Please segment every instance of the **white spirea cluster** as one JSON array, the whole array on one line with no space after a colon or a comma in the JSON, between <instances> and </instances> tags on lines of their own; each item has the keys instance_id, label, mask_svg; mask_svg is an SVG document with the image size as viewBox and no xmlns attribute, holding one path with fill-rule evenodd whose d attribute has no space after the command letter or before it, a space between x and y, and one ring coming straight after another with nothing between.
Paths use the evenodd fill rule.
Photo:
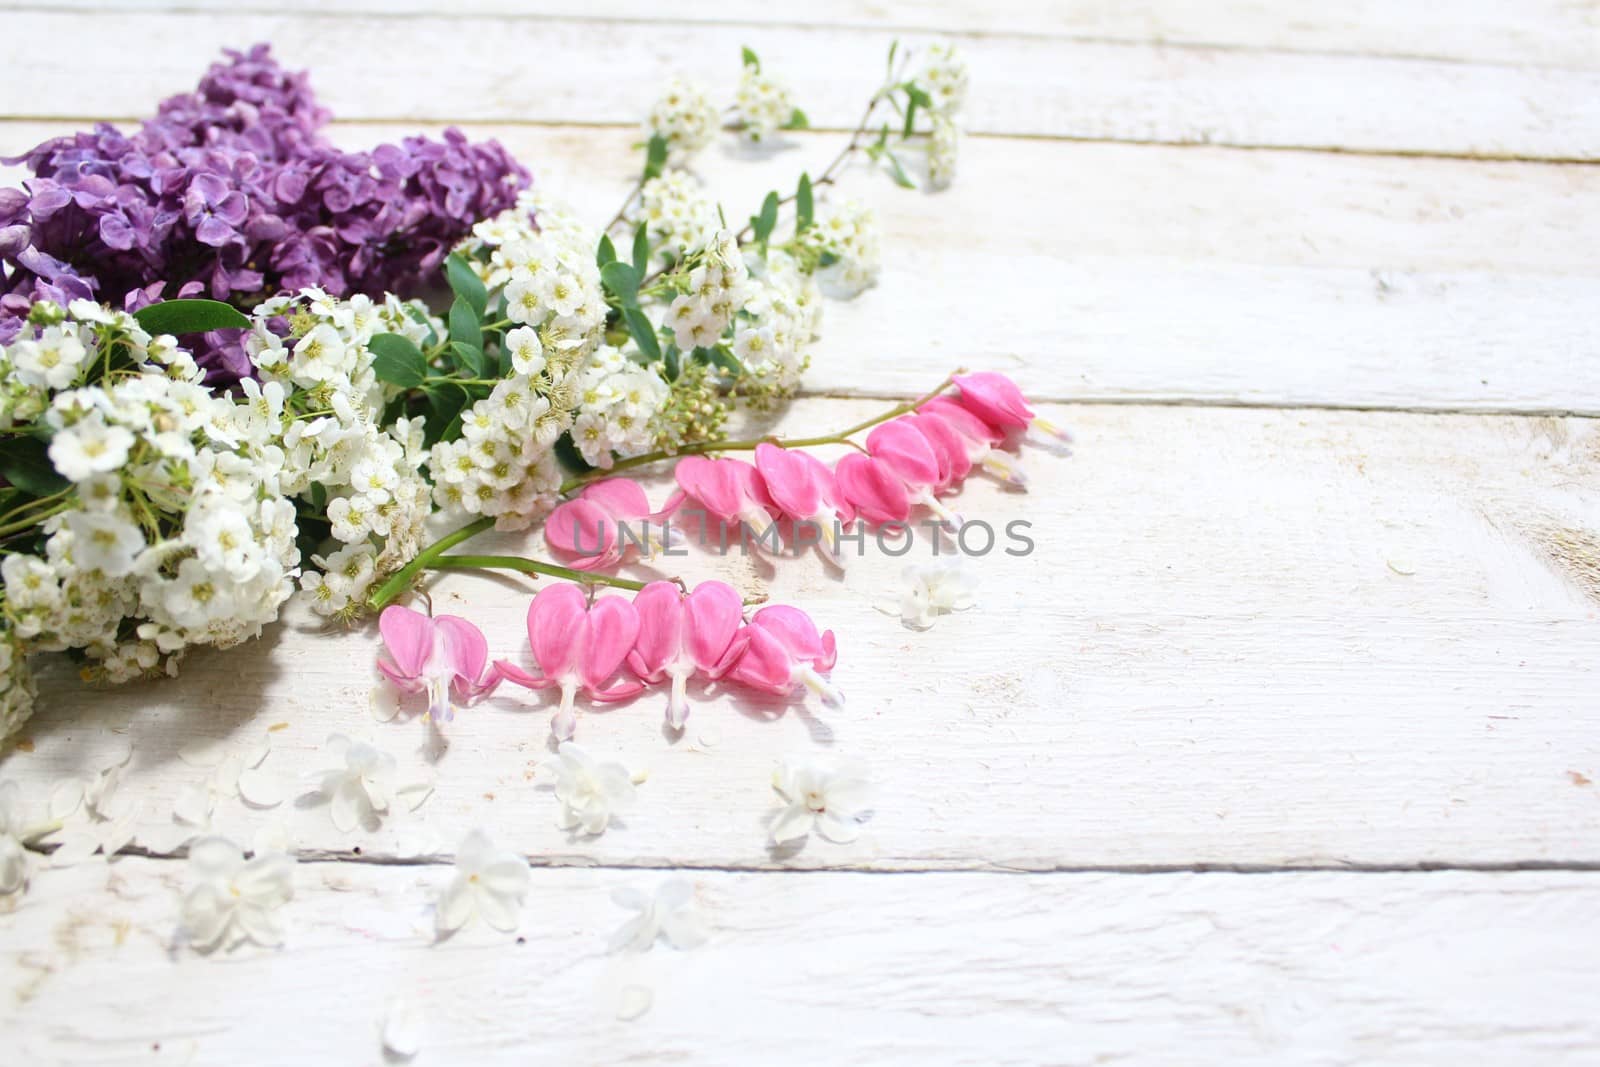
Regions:
<instances>
[{"instance_id":1,"label":"white spirea cluster","mask_svg":"<svg viewBox=\"0 0 1600 1067\"><path fill-rule=\"evenodd\" d=\"M492 297L503 294L506 317L518 325L504 339L511 373L462 413L462 437L434 447L430 468L434 481L434 500L441 509L494 517L501 529L522 529L553 507L563 475L552 451L556 440L571 427L582 379L603 338L606 308L594 252L597 235L555 204L526 193L517 207L479 225L460 249L476 266Z\"/></svg>"},{"instance_id":2,"label":"white spirea cluster","mask_svg":"<svg viewBox=\"0 0 1600 1067\"><path fill-rule=\"evenodd\" d=\"M803 240L819 258L818 277L824 286L847 296L855 295L875 284L881 267L880 240L875 212L858 201L850 200L820 209L815 224L803 233Z\"/></svg>"},{"instance_id":3,"label":"white spirea cluster","mask_svg":"<svg viewBox=\"0 0 1600 1067\"><path fill-rule=\"evenodd\" d=\"M0 565L9 632L33 650L83 649L91 664L86 673L115 683L162 670L172 672L190 645L230 646L257 635L289 595L299 558L295 510L282 485L286 456L274 429L257 419L251 405L214 394L204 386L196 363L168 337L152 338L128 315L78 300L67 311L41 304L42 330L0 352L0 378L21 387L8 391L8 420L19 411L44 410L39 420L52 431L47 455L56 472L70 483L57 504L37 514L44 540L41 553L11 552ZM116 365L94 385L79 385L84 367ZM69 378L56 373L64 362L77 365Z\"/></svg>"},{"instance_id":4,"label":"white spirea cluster","mask_svg":"<svg viewBox=\"0 0 1600 1067\"><path fill-rule=\"evenodd\" d=\"M656 417L668 395L669 386L655 370L629 359L620 348L603 346L580 377L578 393L580 410L571 429L573 441L585 461L593 466L608 468L614 463L614 454L625 457L650 451L654 446L657 430Z\"/></svg>"},{"instance_id":5,"label":"white spirea cluster","mask_svg":"<svg viewBox=\"0 0 1600 1067\"><path fill-rule=\"evenodd\" d=\"M677 346L684 351L715 346L721 339L743 302L749 271L735 235L726 229L712 233L704 245L690 251L697 264L689 271L685 291L673 299L667 313L667 325L673 330Z\"/></svg>"},{"instance_id":6,"label":"white spirea cluster","mask_svg":"<svg viewBox=\"0 0 1600 1067\"><path fill-rule=\"evenodd\" d=\"M648 227L647 233L655 250L677 259L703 242L708 234L720 228L717 205L705 192L696 178L685 170L669 170L664 174L645 182L639 193L639 215Z\"/></svg>"},{"instance_id":7,"label":"white spirea cluster","mask_svg":"<svg viewBox=\"0 0 1600 1067\"><path fill-rule=\"evenodd\" d=\"M0 739L16 732L31 715L37 691L36 684L28 665L25 653L15 636L8 630L0 633Z\"/></svg>"},{"instance_id":8,"label":"white spirea cluster","mask_svg":"<svg viewBox=\"0 0 1600 1067\"><path fill-rule=\"evenodd\" d=\"M337 550L316 557L299 580L315 612L335 616L359 605L374 585L410 561L423 543L425 522L431 510L430 489L420 472L426 460L421 419L400 419L387 429L380 426L386 395L374 373L368 344L377 333L396 333L420 344L431 332L444 329L421 305L390 297L381 305L362 295L340 301L315 288L274 298L257 307L243 346L261 380L242 382L248 422L282 449L280 487L285 494L305 500L326 515Z\"/></svg>"},{"instance_id":9,"label":"white spirea cluster","mask_svg":"<svg viewBox=\"0 0 1600 1067\"><path fill-rule=\"evenodd\" d=\"M928 47L914 81L930 97L931 127L927 141L927 162L929 183L935 188L942 189L950 184L955 175L959 145L959 131L955 118L965 103L969 78L965 60L952 44L936 44Z\"/></svg>"},{"instance_id":10,"label":"white spirea cluster","mask_svg":"<svg viewBox=\"0 0 1600 1067\"><path fill-rule=\"evenodd\" d=\"M741 311L735 324L733 353L753 380L775 387L779 393L788 393L796 387L809 362L808 347L819 336L823 303L818 285L811 276L801 272L792 256L772 249L764 261L754 260Z\"/></svg>"},{"instance_id":11,"label":"white spirea cluster","mask_svg":"<svg viewBox=\"0 0 1600 1067\"><path fill-rule=\"evenodd\" d=\"M645 137L661 136L668 145L668 161L680 165L711 143L720 127L719 112L704 87L676 76L668 84L649 112L645 125Z\"/></svg>"},{"instance_id":12,"label":"white spirea cluster","mask_svg":"<svg viewBox=\"0 0 1600 1067\"><path fill-rule=\"evenodd\" d=\"M747 64L743 69L735 100L735 118L744 137L753 142L765 141L791 121L795 110L790 90L785 83L761 71L757 65Z\"/></svg>"}]
</instances>

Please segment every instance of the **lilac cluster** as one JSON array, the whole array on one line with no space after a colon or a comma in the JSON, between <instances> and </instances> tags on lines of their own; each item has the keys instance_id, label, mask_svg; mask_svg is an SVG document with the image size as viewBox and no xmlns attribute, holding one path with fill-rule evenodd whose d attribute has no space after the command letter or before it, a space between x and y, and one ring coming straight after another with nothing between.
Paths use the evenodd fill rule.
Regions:
<instances>
[{"instance_id":1,"label":"lilac cluster","mask_svg":"<svg viewBox=\"0 0 1600 1067\"><path fill-rule=\"evenodd\" d=\"M277 292L317 285L334 295L405 293L436 272L453 245L479 220L509 208L530 177L495 141L475 145L453 128L440 141L418 136L354 154L336 149L320 133L330 115L317 104L304 72L283 71L264 44L213 65L194 92L171 97L137 132L127 136L106 125L48 141L17 159L34 172L25 190L0 189L0 344L15 333L32 300L89 297L134 309L161 297L203 295L247 306ZM227 377L249 370L235 345L220 344L210 353L214 370Z\"/></svg>"}]
</instances>

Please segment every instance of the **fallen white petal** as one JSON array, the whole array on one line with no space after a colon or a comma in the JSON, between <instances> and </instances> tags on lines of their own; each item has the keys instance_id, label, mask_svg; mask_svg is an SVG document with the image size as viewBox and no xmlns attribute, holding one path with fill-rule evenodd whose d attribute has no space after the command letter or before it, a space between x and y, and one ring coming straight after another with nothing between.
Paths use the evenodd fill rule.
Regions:
<instances>
[{"instance_id":1,"label":"fallen white petal","mask_svg":"<svg viewBox=\"0 0 1600 1067\"><path fill-rule=\"evenodd\" d=\"M60 844L51 857L51 865L57 867L69 867L87 861L100 849L100 841L94 834L80 830L61 833L59 838Z\"/></svg>"},{"instance_id":2,"label":"fallen white petal","mask_svg":"<svg viewBox=\"0 0 1600 1067\"><path fill-rule=\"evenodd\" d=\"M245 750L243 754L243 763L245 768L258 768L271 752L271 734L264 734L257 742Z\"/></svg>"},{"instance_id":3,"label":"fallen white petal","mask_svg":"<svg viewBox=\"0 0 1600 1067\"><path fill-rule=\"evenodd\" d=\"M172 815L179 821L195 827L206 827L209 823L212 810L212 799L210 791L205 784L197 785L192 784L182 787L172 806Z\"/></svg>"},{"instance_id":4,"label":"fallen white petal","mask_svg":"<svg viewBox=\"0 0 1600 1067\"><path fill-rule=\"evenodd\" d=\"M410 1059L419 1052L422 1023L422 1016L416 1005L409 998L398 996L390 999L385 1006L381 1029L382 1048L391 1055L404 1059Z\"/></svg>"},{"instance_id":5,"label":"fallen white petal","mask_svg":"<svg viewBox=\"0 0 1600 1067\"><path fill-rule=\"evenodd\" d=\"M52 789L49 799L49 815L52 820L62 820L76 812L82 803L84 795L84 783L77 779L64 779L56 783Z\"/></svg>"},{"instance_id":6,"label":"fallen white petal","mask_svg":"<svg viewBox=\"0 0 1600 1067\"><path fill-rule=\"evenodd\" d=\"M402 695L396 688L386 683L381 683L371 691L369 698L369 709L375 720L386 723L394 720L400 711Z\"/></svg>"},{"instance_id":7,"label":"fallen white petal","mask_svg":"<svg viewBox=\"0 0 1600 1067\"><path fill-rule=\"evenodd\" d=\"M282 820L276 820L260 827L252 838L252 852L256 855L271 852L291 854L293 849L286 825Z\"/></svg>"},{"instance_id":8,"label":"fallen white petal","mask_svg":"<svg viewBox=\"0 0 1600 1067\"><path fill-rule=\"evenodd\" d=\"M434 789L434 783L430 780L420 780L401 785L396 790L396 796L408 810L415 811L429 798Z\"/></svg>"},{"instance_id":9,"label":"fallen white petal","mask_svg":"<svg viewBox=\"0 0 1600 1067\"><path fill-rule=\"evenodd\" d=\"M285 797L287 791L282 779L275 775L256 769L248 769L241 774L238 781L238 787L241 798L252 807L261 808L270 808L281 804Z\"/></svg>"},{"instance_id":10,"label":"fallen white petal","mask_svg":"<svg viewBox=\"0 0 1600 1067\"><path fill-rule=\"evenodd\" d=\"M648 987L636 984L625 986L620 990L616 1015L619 1020L631 1021L640 1017L650 1010L653 1005L653 991Z\"/></svg>"}]
</instances>

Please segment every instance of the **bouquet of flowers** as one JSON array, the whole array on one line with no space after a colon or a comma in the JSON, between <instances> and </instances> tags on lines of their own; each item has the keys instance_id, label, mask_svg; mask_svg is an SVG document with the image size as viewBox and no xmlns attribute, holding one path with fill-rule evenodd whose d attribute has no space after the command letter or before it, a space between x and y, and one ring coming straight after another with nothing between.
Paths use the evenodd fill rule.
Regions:
<instances>
[{"instance_id":1,"label":"bouquet of flowers","mask_svg":"<svg viewBox=\"0 0 1600 1067\"><path fill-rule=\"evenodd\" d=\"M786 88L746 49L734 105L722 112L699 86L675 80L648 114L637 183L609 225L594 229L529 188L529 174L494 143L474 145L456 131L349 154L330 145L305 75L284 72L261 46L229 56L130 135L105 127L48 142L21 158L34 173L23 189L0 192L0 736L14 732L32 709L31 653L65 651L81 659L85 679L110 683L174 672L190 646L227 647L259 634L297 590L323 615L349 621L387 606L449 547L486 528L523 529L610 472L669 457L752 447L723 433L734 410L768 410L796 390L819 330L823 292L848 296L872 285L881 263L873 213L854 201L828 199L849 161L864 159L904 186L947 184L953 174L966 68L948 47L915 57L896 48L859 124L827 170L770 193L740 227L705 192L690 165L720 129L759 142L807 125ZM639 585L527 559L521 569L635 587ZM444 540L425 546L429 519L458 527Z\"/></svg>"}]
</instances>

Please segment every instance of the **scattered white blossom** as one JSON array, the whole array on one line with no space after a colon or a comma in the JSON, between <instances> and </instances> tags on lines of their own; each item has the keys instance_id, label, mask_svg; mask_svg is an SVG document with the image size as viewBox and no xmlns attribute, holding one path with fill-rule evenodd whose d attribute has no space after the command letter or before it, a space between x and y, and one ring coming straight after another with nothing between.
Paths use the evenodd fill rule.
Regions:
<instances>
[{"instance_id":1,"label":"scattered white blossom","mask_svg":"<svg viewBox=\"0 0 1600 1067\"><path fill-rule=\"evenodd\" d=\"M645 124L645 137L661 136L668 145L668 162L681 166L712 141L721 126L718 110L703 87L677 76L670 81L651 109Z\"/></svg>"},{"instance_id":2,"label":"scattered white blossom","mask_svg":"<svg viewBox=\"0 0 1600 1067\"><path fill-rule=\"evenodd\" d=\"M230 949L247 941L266 947L276 947L283 943L283 927L276 911L292 896L294 858L276 851L258 854L248 860L237 845L223 837L204 837L192 842L188 856L192 884L181 904L181 928L191 945L203 954L219 947Z\"/></svg>"},{"instance_id":3,"label":"scattered white blossom","mask_svg":"<svg viewBox=\"0 0 1600 1067\"><path fill-rule=\"evenodd\" d=\"M619 927L610 940L610 952L629 950L641 952L651 949L659 937L664 936L674 948L687 951L707 941L708 933L695 905L693 884L682 878L670 878L660 883L650 894L633 887L624 887L613 891L612 900L619 906L639 913Z\"/></svg>"},{"instance_id":4,"label":"scattered white blossom","mask_svg":"<svg viewBox=\"0 0 1600 1067\"><path fill-rule=\"evenodd\" d=\"M975 580L962 568L959 559L953 559L908 566L902 572L903 590L897 611L907 628L922 630L930 628L939 615L969 609L975 602Z\"/></svg>"},{"instance_id":5,"label":"scattered white blossom","mask_svg":"<svg viewBox=\"0 0 1600 1067\"><path fill-rule=\"evenodd\" d=\"M425 800L432 787L428 782L398 782L396 758L368 744L336 734L328 738L325 748L334 758L343 760L343 766L322 772L318 777L320 796L327 801L334 826L342 832L350 832L360 827L373 827L399 803L414 809Z\"/></svg>"},{"instance_id":6,"label":"scattered white blossom","mask_svg":"<svg viewBox=\"0 0 1600 1067\"><path fill-rule=\"evenodd\" d=\"M599 761L578 743L567 741L560 744L557 757L541 762L541 767L554 773L554 792L563 809L557 825L564 830L580 829L587 834L600 834L606 829L612 817L632 803L637 795L633 777L624 765L616 761Z\"/></svg>"},{"instance_id":7,"label":"scattered white blossom","mask_svg":"<svg viewBox=\"0 0 1600 1067\"><path fill-rule=\"evenodd\" d=\"M29 877L30 863L26 846L57 829L54 821L38 821L31 814L23 798L21 786L13 781L0 782L0 896L10 895L26 888Z\"/></svg>"},{"instance_id":8,"label":"scattered white blossom","mask_svg":"<svg viewBox=\"0 0 1600 1067\"><path fill-rule=\"evenodd\" d=\"M421 1010L411 998L403 996L394 996L385 1003L380 1029L380 1038L382 1049L388 1056L403 1060L411 1060L420 1050L423 1018Z\"/></svg>"},{"instance_id":9,"label":"scattered white blossom","mask_svg":"<svg viewBox=\"0 0 1600 1067\"><path fill-rule=\"evenodd\" d=\"M787 762L773 776L773 787L786 802L786 807L778 814L771 827L771 840L778 845L802 839L814 831L830 841L843 844L855 840L860 831L860 820L866 814L872 791L871 783L857 767L837 765L828 761L810 759Z\"/></svg>"},{"instance_id":10,"label":"scattered white blossom","mask_svg":"<svg viewBox=\"0 0 1600 1067\"><path fill-rule=\"evenodd\" d=\"M802 234L806 244L819 259L818 276L825 285L847 296L858 294L875 284L881 267L880 240L875 212L858 201L850 200L819 208L816 223Z\"/></svg>"},{"instance_id":11,"label":"scattered white blossom","mask_svg":"<svg viewBox=\"0 0 1600 1067\"><path fill-rule=\"evenodd\" d=\"M744 137L753 142L758 142L768 139L777 131L791 124L795 116L795 107L789 87L785 83L762 70L759 64L746 61L736 93L735 118Z\"/></svg>"},{"instance_id":12,"label":"scattered white blossom","mask_svg":"<svg viewBox=\"0 0 1600 1067\"><path fill-rule=\"evenodd\" d=\"M473 830L463 839L457 849L454 875L439 897L436 909L436 922L439 936L446 936L460 929L476 917L480 917L493 928L505 932L515 931L520 921L520 910L531 883L531 873L525 859L515 853L498 849L482 830Z\"/></svg>"},{"instance_id":13,"label":"scattered white blossom","mask_svg":"<svg viewBox=\"0 0 1600 1067\"><path fill-rule=\"evenodd\" d=\"M122 775L132 754L132 747L127 747L107 766L79 790L83 819L80 825L69 826L58 835L59 846L51 857L53 866L71 866L85 861L99 851L108 861L120 851L132 843L144 811L143 805L121 790Z\"/></svg>"}]
</instances>

